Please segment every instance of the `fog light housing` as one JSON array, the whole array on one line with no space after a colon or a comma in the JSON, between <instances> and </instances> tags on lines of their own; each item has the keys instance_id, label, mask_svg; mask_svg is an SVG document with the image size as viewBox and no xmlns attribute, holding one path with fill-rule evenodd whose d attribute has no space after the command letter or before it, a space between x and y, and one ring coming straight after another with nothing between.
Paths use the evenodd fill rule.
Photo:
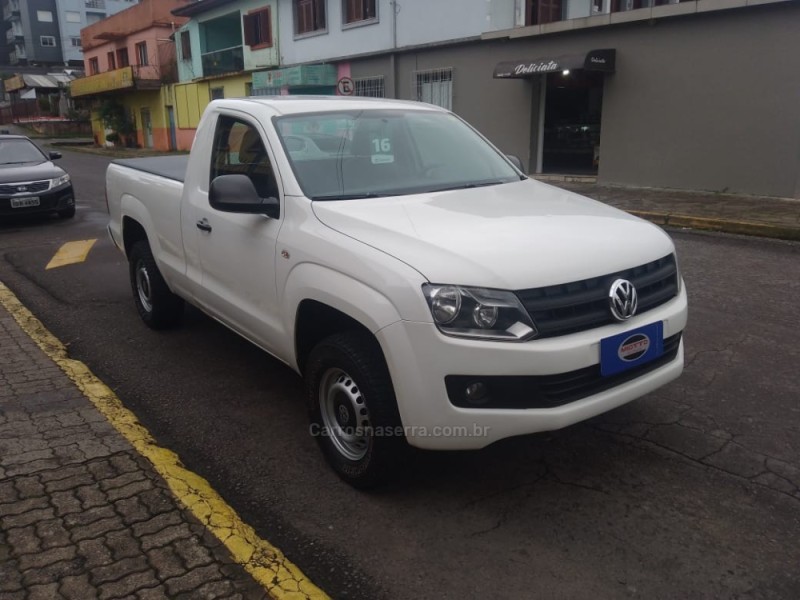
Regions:
<instances>
[{"instance_id":1,"label":"fog light housing","mask_svg":"<svg viewBox=\"0 0 800 600\"><path fill-rule=\"evenodd\" d=\"M489 400L488 388L484 382L473 382L466 386L464 393L465 398L468 403L475 405L485 404Z\"/></svg>"}]
</instances>

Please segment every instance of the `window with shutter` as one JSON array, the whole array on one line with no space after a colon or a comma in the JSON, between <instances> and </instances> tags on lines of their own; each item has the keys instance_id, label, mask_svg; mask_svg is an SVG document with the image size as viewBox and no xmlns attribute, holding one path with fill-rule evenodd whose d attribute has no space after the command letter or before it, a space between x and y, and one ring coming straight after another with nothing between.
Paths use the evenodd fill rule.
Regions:
<instances>
[{"instance_id":1,"label":"window with shutter","mask_svg":"<svg viewBox=\"0 0 800 600\"><path fill-rule=\"evenodd\" d=\"M375 19L377 15L376 6L376 0L343 0L344 10L344 20L345 24L355 23Z\"/></svg>"},{"instance_id":2,"label":"window with shutter","mask_svg":"<svg viewBox=\"0 0 800 600\"><path fill-rule=\"evenodd\" d=\"M325 0L294 0L295 34L300 35L317 31L325 31L327 27L325 8Z\"/></svg>"},{"instance_id":3,"label":"window with shutter","mask_svg":"<svg viewBox=\"0 0 800 600\"><path fill-rule=\"evenodd\" d=\"M190 35L189 31L182 31L181 34L181 53L183 60L190 60L192 57Z\"/></svg>"},{"instance_id":4,"label":"window with shutter","mask_svg":"<svg viewBox=\"0 0 800 600\"><path fill-rule=\"evenodd\" d=\"M270 8L266 7L249 13L243 17L245 44L254 49L269 47L272 45L271 12Z\"/></svg>"}]
</instances>

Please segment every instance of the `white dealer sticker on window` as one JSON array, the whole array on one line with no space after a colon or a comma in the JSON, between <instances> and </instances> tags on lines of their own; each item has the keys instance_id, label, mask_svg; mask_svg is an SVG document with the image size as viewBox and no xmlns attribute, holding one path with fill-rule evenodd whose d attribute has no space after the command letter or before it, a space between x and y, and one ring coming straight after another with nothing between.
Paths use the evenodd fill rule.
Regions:
<instances>
[{"instance_id":1,"label":"white dealer sticker on window","mask_svg":"<svg viewBox=\"0 0 800 600\"><path fill-rule=\"evenodd\" d=\"M386 164L394 162L394 155L389 153L392 151L390 138L376 138L372 140L372 148L374 153L371 156L371 160L372 164Z\"/></svg>"}]
</instances>

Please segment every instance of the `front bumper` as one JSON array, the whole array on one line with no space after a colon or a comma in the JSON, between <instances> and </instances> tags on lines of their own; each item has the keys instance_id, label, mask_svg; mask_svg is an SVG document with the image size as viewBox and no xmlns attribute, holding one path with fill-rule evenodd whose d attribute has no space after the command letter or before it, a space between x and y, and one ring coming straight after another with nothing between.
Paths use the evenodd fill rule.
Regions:
<instances>
[{"instance_id":1,"label":"front bumper","mask_svg":"<svg viewBox=\"0 0 800 600\"><path fill-rule=\"evenodd\" d=\"M14 199L22 199L33 196L38 197L40 202L38 206L12 208L11 203L12 198L5 196L0 197L0 216L16 216L57 212L73 206L75 202L73 185L70 183L62 186L38 193L30 194L30 196L14 196Z\"/></svg>"},{"instance_id":2,"label":"front bumper","mask_svg":"<svg viewBox=\"0 0 800 600\"><path fill-rule=\"evenodd\" d=\"M444 378L454 375L473 375L480 377L546 376L574 371L597 365L600 359L600 340L659 321L663 323L664 339L682 333L687 321L687 298L683 285L679 295L671 301L625 322L563 336L521 343L473 341L448 337L441 334L432 323L400 321L379 331L377 335L384 351L394 385L405 435L411 445L427 449L479 449L503 438L562 428L605 412L642 396L677 378L682 373L684 361L683 340L679 344L673 359L613 387L568 403L548 408L467 408L455 406L448 395Z\"/></svg>"}]
</instances>

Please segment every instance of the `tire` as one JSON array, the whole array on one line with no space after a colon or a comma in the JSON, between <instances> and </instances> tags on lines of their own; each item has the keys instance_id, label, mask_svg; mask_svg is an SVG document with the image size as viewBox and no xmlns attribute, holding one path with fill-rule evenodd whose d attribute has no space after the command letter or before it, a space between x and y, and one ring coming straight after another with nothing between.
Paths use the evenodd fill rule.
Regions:
<instances>
[{"instance_id":1,"label":"tire","mask_svg":"<svg viewBox=\"0 0 800 600\"><path fill-rule=\"evenodd\" d=\"M170 291L156 264L148 243L144 240L133 244L129 257L129 268L130 280L135 303L138 313L146 325L153 329L165 329L177 326L181 321L183 313L184 301Z\"/></svg>"},{"instance_id":2,"label":"tire","mask_svg":"<svg viewBox=\"0 0 800 600\"><path fill-rule=\"evenodd\" d=\"M369 335L356 332L344 332L325 339L312 350L305 371L305 381L312 432L328 462L340 478L354 487L361 489L371 488L385 483L398 472L398 468L409 449L402 430L393 387L381 350L376 340Z\"/></svg>"},{"instance_id":3,"label":"tire","mask_svg":"<svg viewBox=\"0 0 800 600\"><path fill-rule=\"evenodd\" d=\"M65 209L64 209L57 212L59 219L70 219L74 217L76 213L76 208L74 205Z\"/></svg>"}]
</instances>

